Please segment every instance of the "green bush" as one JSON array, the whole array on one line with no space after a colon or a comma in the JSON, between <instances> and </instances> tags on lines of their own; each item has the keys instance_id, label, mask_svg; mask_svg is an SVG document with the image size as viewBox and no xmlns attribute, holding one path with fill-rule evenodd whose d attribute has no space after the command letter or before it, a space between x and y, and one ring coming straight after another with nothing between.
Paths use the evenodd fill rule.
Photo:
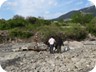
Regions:
<instances>
[{"instance_id":1,"label":"green bush","mask_svg":"<svg viewBox=\"0 0 96 72\"><path fill-rule=\"evenodd\" d=\"M28 38L32 36L33 34L31 32L19 30L19 29L16 28L9 31L9 36L11 37L24 38Z\"/></svg>"},{"instance_id":2,"label":"green bush","mask_svg":"<svg viewBox=\"0 0 96 72\"><path fill-rule=\"evenodd\" d=\"M96 36L96 16L95 19L94 17L90 23L86 24L87 29L89 32L90 33Z\"/></svg>"},{"instance_id":3,"label":"green bush","mask_svg":"<svg viewBox=\"0 0 96 72\"><path fill-rule=\"evenodd\" d=\"M26 20L22 18L16 18L12 19L9 19L7 22L7 28L9 29L18 28L16 27L22 28L26 26L28 24Z\"/></svg>"},{"instance_id":4,"label":"green bush","mask_svg":"<svg viewBox=\"0 0 96 72\"><path fill-rule=\"evenodd\" d=\"M70 26L66 27L66 26L63 28L59 27L61 26L58 27L57 25L53 24L52 24L49 26L45 25L47 26L42 26L37 29L37 31L41 34L40 38L41 36L42 41L46 42L50 36L54 36L55 37L59 36L60 37L64 40L67 39L78 40L82 40L86 38L88 34L88 31L87 33L86 28L78 24L70 24Z\"/></svg>"},{"instance_id":5,"label":"green bush","mask_svg":"<svg viewBox=\"0 0 96 72\"><path fill-rule=\"evenodd\" d=\"M60 37L62 37L64 39L68 39L68 38L76 40L81 40L86 38L87 34L86 28L85 25L82 25L83 23L89 23L89 21L91 20L91 16L89 14L89 16L85 16L84 19L82 20L79 16L82 16L82 14L78 14L78 18L77 18L77 15L75 15L76 17L74 17L72 18L76 21L72 21L74 22L73 24L71 21L67 22L62 20L63 21L55 21L45 20L41 18L29 17L25 19L24 17L20 16L17 15L12 18L13 19L5 20L0 20L0 30L9 30L9 36L15 38L13 37L22 38L28 38L34 35L32 34L35 33L39 32L41 36L40 36L43 42L44 41L48 39L46 38L49 38L51 36L55 36L55 37L60 35ZM90 21L90 24L87 24L87 30L91 33L95 35L96 35L96 19L94 19L96 18L92 19L91 23ZM90 20L88 19L88 22L86 20L88 17L90 17ZM78 22L79 21L81 22ZM86 19L85 18L86 17Z\"/></svg>"},{"instance_id":6,"label":"green bush","mask_svg":"<svg viewBox=\"0 0 96 72\"><path fill-rule=\"evenodd\" d=\"M0 19L0 30L6 30L7 28L7 24L6 20Z\"/></svg>"},{"instance_id":7,"label":"green bush","mask_svg":"<svg viewBox=\"0 0 96 72\"><path fill-rule=\"evenodd\" d=\"M65 39L69 39L78 40L82 40L86 38L88 33L89 32L87 32L85 27L81 26L78 24L74 24L70 25L67 29L67 27L63 29L63 32Z\"/></svg>"},{"instance_id":8,"label":"green bush","mask_svg":"<svg viewBox=\"0 0 96 72\"><path fill-rule=\"evenodd\" d=\"M42 41L46 41L50 36L54 36L55 38L56 34L57 36L60 31L61 33L61 30L58 26L54 25L49 26L47 25L43 26L38 28L38 32L41 33L42 36L41 37Z\"/></svg>"},{"instance_id":9,"label":"green bush","mask_svg":"<svg viewBox=\"0 0 96 72\"><path fill-rule=\"evenodd\" d=\"M96 36L96 24L89 24L91 23L87 24L87 30L90 32L88 33L92 33L91 34Z\"/></svg>"},{"instance_id":10,"label":"green bush","mask_svg":"<svg viewBox=\"0 0 96 72\"><path fill-rule=\"evenodd\" d=\"M85 25L85 24L90 22L94 17L92 14L87 14L80 12L76 12L72 15L71 20L72 18L72 22L76 23L80 23L81 25Z\"/></svg>"},{"instance_id":11,"label":"green bush","mask_svg":"<svg viewBox=\"0 0 96 72\"><path fill-rule=\"evenodd\" d=\"M6 30L7 28L6 24L4 24L0 23L0 30Z\"/></svg>"}]
</instances>

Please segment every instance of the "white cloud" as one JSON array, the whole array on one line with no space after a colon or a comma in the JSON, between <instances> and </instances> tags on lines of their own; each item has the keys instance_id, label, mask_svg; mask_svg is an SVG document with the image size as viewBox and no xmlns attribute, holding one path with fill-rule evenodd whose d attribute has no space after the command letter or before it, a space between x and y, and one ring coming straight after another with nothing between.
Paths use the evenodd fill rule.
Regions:
<instances>
[{"instance_id":1,"label":"white cloud","mask_svg":"<svg viewBox=\"0 0 96 72\"><path fill-rule=\"evenodd\" d=\"M95 5L96 8L96 0L89 0L93 5Z\"/></svg>"},{"instance_id":2,"label":"white cloud","mask_svg":"<svg viewBox=\"0 0 96 72\"><path fill-rule=\"evenodd\" d=\"M49 11L45 11L45 14L49 14L51 12Z\"/></svg>"},{"instance_id":3,"label":"white cloud","mask_svg":"<svg viewBox=\"0 0 96 72\"><path fill-rule=\"evenodd\" d=\"M6 2L7 7L8 6L15 7L18 5L17 2Z\"/></svg>"},{"instance_id":4,"label":"white cloud","mask_svg":"<svg viewBox=\"0 0 96 72\"><path fill-rule=\"evenodd\" d=\"M36 17L40 16L44 16L45 13L49 14L51 13L49 13L51 8L56 6L59 4L55 1L57 0L29 0L31 1L27 0L16 0L17 2L18 3L13 3L15 4L19 3L18 4L17 8L15 8L16 14L18 14L26 17L27 16L31 16L29 15L33 16L37 16Z\"/></svg>"},{"instance_id":5,"label":"white cloud","mask_svg":"<svg viewBox=\"0 0 96 72\"><path fill-rule=\"evenodd\" d=\"M83 3L83 1L79 1L75 4L78 5L82 5Z\"/></svg>"},{"instance_id":6,"label":"white cloud","mask_svg":"<svg viewBox=\"0 0 96 72\"><path fill-rule=\"evenodd\" d=\"M21 15L26 17L27 16L33 16L37 17L40 16L46 18L51 18L60 16L61 14L65 14L64 13L74 9L74 7L75 5L78 10L77 5L84 5L83 2L83 0L78 0L78 3L77 0L7 0L7 2L3 4L5 5L1 7L5 9L2 11L7 11L5 10L9 9L9 11L13 11L15 15L16 14Z\"/></svg>"},{"instance_id":7,"label":"white cloud","mask_svg":"<svg viewBox=\"0 0 96 72\"><path fill-rule=\"evenodd\" d=\"M47 19L51 19L56 18L62 15L63 14L65 13L61 12L52 13L49 12L42 15Z\"/></svg>"},{"instance_id":8,"label":"white cloud","mask_svg":"<svg viewBox=\"0 0 96 72\"><path fill-rule=\"evenodd\" d=\"M89 2L84 5L86 7L94 5L92 3L92 2Z\"/></svg>"},{"instance_id":9,"label":"white cloud","mask_svg":"<svg viewBox=\"0 0 96 72\"><path fill-rule=\"evenodd\" d=\"M7 0L0 0L0 8L1 6L1 5Z\"/></svg>"},{"instance_id":10,"label":"white cloud","mask_svg":"<svg viewBox=\"0 0 96 72\"><path fill-rule=\"evenodd\" d=\"M76 0L68 0L70 1L66 1L65 4L66 5L68 5L74 2Z\"/></svg>"}]
</instances>

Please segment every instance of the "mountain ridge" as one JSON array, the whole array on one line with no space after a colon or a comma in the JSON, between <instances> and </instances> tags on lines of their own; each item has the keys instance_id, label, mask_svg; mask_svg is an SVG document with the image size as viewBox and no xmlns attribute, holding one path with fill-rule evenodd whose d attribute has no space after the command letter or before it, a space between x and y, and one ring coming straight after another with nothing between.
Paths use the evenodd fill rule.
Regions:
<instances>
[{"instance_id":1,"label":"mountain ridge","mask_svg":"<svg viewBox=\"0 0 96 72\"><path fill-rule=\"evenodd\" d=\"M88 7L77 10L74 10L60 16L56 18L52 19L53 20L57 20L55 21L61 20L70 19L73 14L78 12L89 13L94 15L95 17L96 15L96 9L94 5L89 7Z\"/></svg>"}]
</instances>

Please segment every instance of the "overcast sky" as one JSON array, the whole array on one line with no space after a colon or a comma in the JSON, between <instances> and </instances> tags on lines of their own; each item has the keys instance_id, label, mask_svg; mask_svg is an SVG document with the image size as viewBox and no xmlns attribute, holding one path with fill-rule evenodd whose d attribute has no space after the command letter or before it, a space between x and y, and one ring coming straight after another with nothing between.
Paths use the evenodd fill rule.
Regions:
<instances>
[{"instance_id":1,"label":"overcast sky","mask_svg":"<svg viewBox=\"0 0 96 72\"><path fill-rule=\"evenodd\" d=\"M19 15L26 17L27 16L33 16L38 17L40 16L45 18L46 19L50 19L55 18L61 15L73 10L77 10L85 7L91 6L92 4L90 1L86 0L7 0L7 1L3 3L3 4L0 8L0 18L9 19L13 17L13 16L18 14Z\"/></svg>"}]
</instances>

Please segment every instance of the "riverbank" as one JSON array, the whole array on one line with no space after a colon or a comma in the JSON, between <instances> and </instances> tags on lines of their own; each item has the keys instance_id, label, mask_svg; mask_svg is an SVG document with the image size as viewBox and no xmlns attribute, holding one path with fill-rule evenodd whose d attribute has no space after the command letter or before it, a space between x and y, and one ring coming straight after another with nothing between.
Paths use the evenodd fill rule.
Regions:
<instances>
[{"instance_id":1,"label":"riverbank","mask_svg":"<svg viewBox=\"0 0 96 72\"><path fill-rule=\"evenodd\" d=\"M20 43L10 44L12 43L8 44L0 44L0 62L3 68L8 72L87 72L92 69L95 65L96 61L96 41L82 41L78 42L76 41L71 41L68 43L67 41L63 43L66 45L69 45L70 50L66 51L63 50L68 46L62 46L62 53L58 54L59 53L51 54L50 55L49 51L38 51L40 52L32 51L20 51L14 52L13 50L14 48L18 48L24 46L34 46L34 44L32 43ZM40 46L45 48L47 46L42 43L41 42Z\"/></svg>"}]
</instances>

